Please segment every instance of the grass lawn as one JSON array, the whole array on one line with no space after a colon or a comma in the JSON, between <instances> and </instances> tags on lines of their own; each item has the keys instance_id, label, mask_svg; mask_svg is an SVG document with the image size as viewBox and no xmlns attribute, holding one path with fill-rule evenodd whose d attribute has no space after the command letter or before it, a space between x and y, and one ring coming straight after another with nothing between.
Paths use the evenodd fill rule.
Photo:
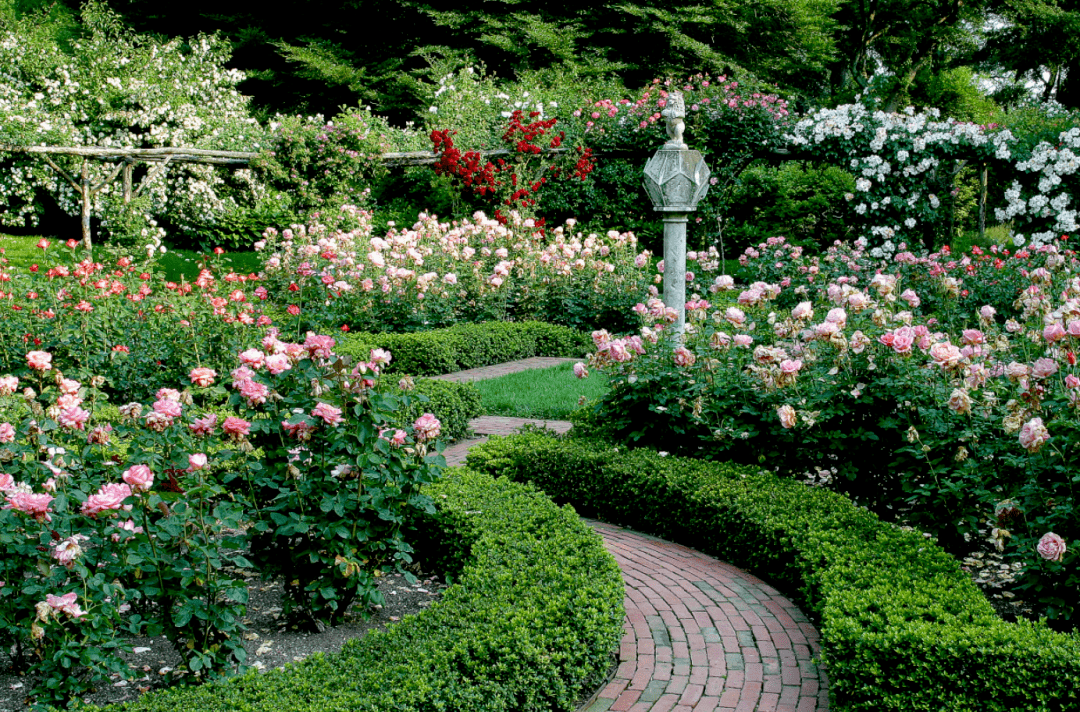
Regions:
<instances>
[{"instance_id":1,"label":"grass lawn","mask_svg":"<svg viewBox=\"0 0 1080 712\"><path fill-rule=\"evenodd\" d=\"M564 419L579 406L579 399L584 396L588 400L595 400L607 390L606 380L602 375L593 373L583 380L574 376L571 362L549 368L524 371L492 379L476 381L475 385L480 392L485 412L491 415L532 418Z\"/></svg>"}]
</instances>

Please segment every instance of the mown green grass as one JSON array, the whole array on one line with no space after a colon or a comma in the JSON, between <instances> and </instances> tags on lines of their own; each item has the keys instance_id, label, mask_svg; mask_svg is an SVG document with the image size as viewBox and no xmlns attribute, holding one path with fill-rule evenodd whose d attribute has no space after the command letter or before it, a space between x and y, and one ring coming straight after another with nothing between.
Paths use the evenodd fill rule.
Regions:
<instances>
[{"instance_id":1,"label":"mown green grass","mask_svg":"<svg viewBox=\"0 0 1080 712\"><path fill-rule=\"evenodd\" d=\"M482 403L487 414L514 417L554 419L566 419L572 411L579 407L579 399L593 400L601 396L607 389L607 382L602 374L592 373L585 379L579 379L574 376L571 362L549 368L524 371L492 379L476 381L475 385L481 394Z\"/></svg>"},{"instance_id":2,"label":"mown green grass","mask_svg":"<svg viewBox=\"0 0 1080 712\"><path fill-rule=\"evenodd\" d=\"M72 252L63 241L51 236L16 236L0 233L0 248L12 267L26 269L35 264L44 270L62 263L71 265L72 261ZM165 279L179 282L182 278L191 281L197 277L204 255L191 250L169 250L157 258L155 268L161 270ZM228 252L213 259L220 269L231 270L241 274L258 273L261 268L260 256L254 252ZM104 262L112 259L103 246L95 245L93 252L96 260ZM50 241L51 245L46 250L37 246L42 237ZM131 249L130 255L138 260L145 254ZM81 248L75 248L76 259L82 259L85 253Z\"/></svg>"}]
</instances>

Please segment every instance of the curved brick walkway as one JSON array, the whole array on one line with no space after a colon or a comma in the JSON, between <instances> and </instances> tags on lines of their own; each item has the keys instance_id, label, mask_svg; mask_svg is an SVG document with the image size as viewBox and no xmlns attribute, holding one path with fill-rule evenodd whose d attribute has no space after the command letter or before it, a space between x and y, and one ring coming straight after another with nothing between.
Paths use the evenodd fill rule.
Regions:
<instances>
[{"instance_id":1,"label":"curved brick walkway","mask_svg":"<svg viewBox=\"0 0 1080 712\"><path fill-rule=\"evenodd\" d=\"M619 652L619 666L613 678L580 712L828 712L828 681L823 667L813 660L819 651L819 634L796 606L763 581L728 564L688 548L610 524L590 521L620 565L626 587L624 633ZM571 428L568 422L485 416L469 422L477 437L456 443L443 452L449 465L463 464L468 449L495 434L511 434L527 422L564 432ZM541 368L572 359L536 358L441 376L444 380L469 381L495 377L530 368Z\"/></svg>"}]
</instances>

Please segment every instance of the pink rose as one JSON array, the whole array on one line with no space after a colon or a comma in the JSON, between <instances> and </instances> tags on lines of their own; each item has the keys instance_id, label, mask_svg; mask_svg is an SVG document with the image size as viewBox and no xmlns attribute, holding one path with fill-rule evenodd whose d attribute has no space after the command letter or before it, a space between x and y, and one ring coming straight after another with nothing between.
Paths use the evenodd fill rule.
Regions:
<instances>
[{"instance_id":1,"label":"pink rose","mask_svg":"<svg viewBox=\"0 0 1080 712\"><path fill-rule=\"evenodd\" d=\"M7 375L0 378L0 396L14 394L18 388L18 377Z\"/></svg>"},{"instance_id":2,"label":"pink rose","mask_svg":"<svg viewBox=\"0 0 1080 712\"><path fill-rule=\"evenodd\" d=\"M262 351L253 348L244 351L239 354L240 361L245 365L255 369L261 368L264 362L265 356Z\"/></svg>"},{"instance_id":3,"label":"pink rose","mask_svg":"<svg viewBox=\"0 0 1080 712\"><path fill-rule=\"evenodd\" d=\"M222 430L231 437L236 438L248 435L250 431L251 423L240 418L229 416L222 424Z\"/></svg>"},{"instance_id":4,"label":"pink rose","mask_svg":"<svg viewBox=\"0 0 1080 712\"><path fill-rule=\"evenodd\" d=\"M10 443L15 440L16 432L13 426L9 423L5 422L6 423L0 423L0 443Z\"/></svg>"},{"instance_id":5,"label":"pink rose","mask_svg":"<svg viewBox=\"0 0 1080 712\"><path fill-rule=\"evenodd\" d=\"M336 343L332 337L323 335L318 335L313 332L307 332L306 338L303 345L312 358L329 358L332 354L333 349Z\"/></svg>"},{"instance_id":6,"label":"pink rose","mask_svg":"<svg viewBox=\"0 0 1080 712\"><path fill-rule=\"evenodd\" d=\"M132 495L132 489L126 484L110 483L101 487L96 494L90 496L82 505L81 512L85 515L94 517L101 513L120 509L123 505L124 500Z\"/></svg>"},{"instance_id":7,"label":"pink rose","mask_svg":"<svg viewBox=\"0 0 1080 712\"><path fill-rule=\"evenodd\" d=\"M245 398L248 405L252 407L266 402L270 392L268 386L254 380L245 380L240 383L240 393Z\"/></svg>"},{"instance_id":8,"label":"pink rose","mask_svg":"<svg viewBox=\"0 0 1080 712\"><path fill-rule=\"evenodd\" d=\"M341 409L320 401L311 412L312 417L320 418L328 425L333 426L344 422Z\"/></svg>"},{"instance_id":9,"label":"pink rose","mask_svg":"<svg viewBox=\"0 0 1080 712\"><path fill-rule=\"evenodd\" d=\"M696 356L690 351L683 346L679 346L674 351L674 364L680 368L693 366L696 361Z\"/></svg>"},{"instance_id":10,"label":"pink rose","mask_svg":"<svg viewBox=\"0 0 1080 712\"><path fill-rule=\"evenodd\" d=\"M268 370L271 374L276 376L283 372L292 368L288 355L284 353L276 353L266 357L265 364Z\"/></svg>"},{"instance_id":11,"label":"pink rose","mask_svg":"<svg viewBox=\"0 0 1080 712\"><path fill-rule=\"evenodd\" d=\"M432 413L423 413L414 423L414 429L417 440L422 441L431 440L437 438L441 431L441 423Z\"/></svg>"},{"instance_id":12,"label":"pink rose","mask_svg":"<svg viewBox=\"0 0 1080 712\"><path fill-rule=\"evenodd\" d=\"M52 355L43 351L30 351L26 356L29 367L35 370L42 371L46 371L51 369L51 365Z\"/></svg>"},{"instance_id":13,"label":"pink rose","mask_svg":"<svg viewBox=\"0 0 1080 712\"><path fill-rule=\"evenodd\" d=\"M791 315L792 318L797 320L810 319L813 315L813 311L811 303L808 300L800 303L792 310Z\"/></svg>"},{"instance_id":14,"label":"pink rose","mask_svg":"<svg viewBox=\"0 0 1080 712\"><path fill-rule=\"evenodd\" d=\"M1031 376L1037 379L1045 379L1052 375L1058 371L1058 365L1053 359L1047 358L1040 358L1033 363L1031 369Z\"/></svg>"},{"instance_id":15,"label":"pink rose","mask_svg":"<svg viewBox=\"0 0 1080 712\"><path fill-rule=\"evenodd\" d=\"M777 408L777 414L780 420L782 427L786 429L792 429L797 423L797 415L795 409L791 406L786 404Z\"/></svg>"},{"instance_id":16,"label":"pink rose","mask_svg":"<svg viewBox=\"0 0 1080 712\"><path fill-rule=\"evenodd\" d=\"M737 346L748 348L753 344L753 339L750 335L742 334L738 334L733 337L733 343Z\"/></svg>"},{"instance_id":17,"label":"pink rose","mask_svg":"<svg viewBox=\"0 0 1080 712\"><path fill-rule=\"evenodd\" d=\"M791 375L797 374L801 369L803 365L802 361L798 358L793 360L782 360L779 367L782 374Z\"/></svg>"},{"instance_id":18,"label":"pink rose","mask_svg":"<svg viewBox=\"0 0 1080 712\"><path fill-rule=\"evenodd\" d=\"M1041 537L1037 545L1037 550L1041 557L1047 560L1060 562L1067 549L1065 541L1058 535L1052 532L1048 532Z\"/></svg>"},{"instance_id":19,"label":"pink rose","mask_svg":"<svg viewBox=\"0 0 1080 712\"><path fill-rule=\"evenodd\" d=\"M196 420L188 427L194 435L203 436L211 434L217 426L217 416L214 414L210 414L202 418Z\"/></svg>"},{"instance_id":20,"label":"pink rose","mask_svg":"<svg viewBox=\"0 0 1080 712\"><path fill-rule=\"evenodd\" d=\"M1031 453L1037 452L1045 442L1049 440L1049 433L1045 427L1041 418L1036 417L1025 423L1021 429L1019 436L1019 440L1022 446Z\"/></svg>"},{"instance_id":21,"label":"pink rose","mask_svg":"<svg viewBox=\"0 0 1080 712\"><path fill-rule=\"evenodd\" d=\"M152 485L154 481L153 473L147 465L134 465L123 473L122 478L124 482L131 486L133 492L140 492L147 491Z\"/></svg>"},{"instance_id":22,"label":"pink rose","mask_svg":"<svg viewBox=\"0 0 1080 712\"><path fill-rule=\"evenodd\" d=\"M380 348L370 350L370 361L381 366L389 364L392 358L390 352Z\"/></svg>"},{"instance_id":23,"label":"pink rose","mask_svg":"<svg viewBox=\"0 0 1080 712\"><path fill-rule=\"evenodd\" d=\"M577 378L582 379L588 377L589 373L587 368L585 364L581 362L576 362L573 367L573 372Z\"/></svg>"},{"instance_id":24,"label":"pink rose","mask_svg":"<svg viewBox=\"0 0 1080 712\"><path fill-rule=\"evenodd\" d=\"M972 345L981 344L986 342L985 335L980 330L972 329L966 329L962 331L962 343Z\"/></svg>"},{"instance_id":25,"label":"pink rose","mask_svg":"<svg viewBox=\"0 0 1080 712\"><path fill-rule=\"evenodd\" d=\"M47 605L53 609L64 613L73 618L79 618L85 615L77 603L77 592L73 592L60 596L55 596L47 593L46 600Z\"/></svg>"},{"instance_id":26,"label":"pink rose","mask_svg":"<svg viewBox=\"0 0 1080 712\"><path fill-rule=\"evenodd\" d=\"M1060 323L1056 322L1045 327L1043 331L1043 336L1045 340L1052 343L1064 339L1067 335L1067 333Z\"/></svg>"},{"instance_id":27,"label":"pink rose","mask_svg":"<svg viewBox=\"0 0 1080 712\"><path fill-rule=\"evenodd\" d=\"M90 413L76 406L62 410L57 417L57 422L62 426L69 429L78 430L82 430L90 417Z\"/></svg>"},{"instance_id":28,"label":"pink rose","mask_svg":"<svg viewBox=\"0 0 1080 712\"><path fill-rule=\"evenodd\" d=\"M930 348L930 356L938 366L948 369L957 366L962 359L962 355L959 348L947 342L940 342L933 344Z\"/></svg>"},{"instance_id":29,"label":"pink rose","mask_svg":"<svg viewBox=\"0 0 1080 712\"><path fill-rule=\"evenodd\" d=\"M208 461L207 455L203 453L196 453L189 456L188 461L190 470L195 471L203 469L206 465Z\"/></svg>"},{"instance_id":30,"label":"pink rose","mask_svg":"<svg viewBox=\"0 0 1080 712\"><path fill-rule=\"evenodd\" d=\"M153 407L153 411L158 414L169 418L174 418L179 417L182 413L182 407L178 401L170 399L162 399L154 402Z\"/></svg>"},{"instance_id":31,"label":"pink rose","mask_svg":"<svg viewBox=\"0 0 1080 712\"><path fill-rule=\"evenodd\" d=\"M733 327L740 327L746 323L746 316L743 311L735 307L729 307L725 312L724 317Z\"/></svg>"},{"instance_id":32,"label":"pink rose","mask_svg":"<svg viewBox=\"0 0 1080 712\"><path fill-rule=\"evenodd\" d=\"M6 497L8 504L2 508L7 509L13 509L32 516L40 522L52 522L49 506L54 497L49 494L37 494L18 491L13 492L9 491Z\"/></svg>"},{"instance_id":33,"label":"pink rose","mask_svg":"<svg viewBox=\"0 0 1080 712\"><path fill-rule=\"evenodd\" d=\"M189 375L190 379L194 385L205 388L212 385L217 374L213 369L203 367L199 367L192 370Z\"/></svg>"},{"instance_id":34,"label":"pink rose","mask_svg":"<svg viewBox=\"0 0 1080 712\"><path fill-rule=\"evenodd\" d=\"M88 537L78 534L76 534L58 542L55 546L52 555L58 562L66 568L71 569L75 561L83 552L79 544L80 541L85 541Z\"/></svg>"}]
</instances>

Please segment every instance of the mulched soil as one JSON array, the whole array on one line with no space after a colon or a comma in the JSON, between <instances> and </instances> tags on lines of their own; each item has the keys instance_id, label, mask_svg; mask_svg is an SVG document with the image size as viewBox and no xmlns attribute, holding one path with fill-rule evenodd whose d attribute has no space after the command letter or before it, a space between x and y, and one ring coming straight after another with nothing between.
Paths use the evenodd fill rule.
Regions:
<instances>
[{"instance_id":1,"label":"mulched soil","mask_svg":"<svg viewBox=\"0 0 1080 712\"><path fill-rule=\"evenodd\" d=\"M391 574L381 578L379 588L386 601L385 605L373 611L366 621L354 607L346 614L344 623L317 633L297 629L282 617L282 581L271 582L249 579L249 600L244 638L249 664L261 670L268 670L301 660L315 652L338 652L346 641L362 636L370 630L386 628L408 615L418 613L438 599L445 586L437 575L419 575L416 584L410 585L401 574ZM117 680L111 684L104 684L83 699L88 703L97 705L129 701L148 691L165 687L180 663L180 657L164 637L132 639L133 652L129 657L132 667L142 673L135 681ZM23 712L29 709L26 696L35 681L12 673L9 651L3 650L0 654L0 712Z\"/></svg>"}]
</instances>

